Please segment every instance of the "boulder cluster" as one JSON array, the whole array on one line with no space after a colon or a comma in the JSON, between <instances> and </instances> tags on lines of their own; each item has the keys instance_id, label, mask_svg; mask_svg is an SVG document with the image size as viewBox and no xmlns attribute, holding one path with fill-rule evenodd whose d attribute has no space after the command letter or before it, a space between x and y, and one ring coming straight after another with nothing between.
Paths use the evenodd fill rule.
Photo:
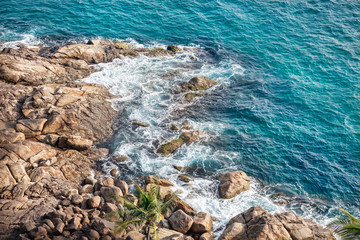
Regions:
<instances>
[{"instance_id":1,"label":"boulder cluster","mask_svg":"<svg viewBox=\"0 0 360 240\"><path fill-rule=\"evenodd\" d=\"M75 43L59 46L36 48L29 48L22 46L18 49L4 48L0 54L0 239L71 239L94 240L118 239L135 240L148 238L146 228L130 228L124 233L114 233L114 228L119 220L111 214L125 207L120 197L125 198L136 205L139 201L129 188L130 182L124 182L116 171L112 172L113 177L104 177L96 162L109 155L109 149L94 147L97 143L101 143L113 135L113 120L116 114L109 101L113 97L104 86L75 81L86 77L96 71L90 64L108 62L123 56L135 57L142 54L148 57L173 56L182 49L173 45L167 48L133 49L130 44L102 39L96 39L85 43ZM291 213L283 213L272 215L260 207L253 207L231 219L219 239L334 239L331 233L312 221L301 218ZM157 238L162 239L210 240L213 236L213 218L207 213L198 211L178 197L174 197L174 209L167 213L157 226ZM243 171L237 171L218 175L219 185L219 197L229 199L250 188L250 179ZM160 154L168 155L183 147L199 140L202 132L185 124L181 127L171 126L172 130L180 131L178 137L163 144L156 150ZM218 83L206 77L195 77L179 86L179 92L190 102L197 96L202 96L205 91ZM146 176L142 188L146 191L151 191L155 185L159 187L161 199L165 201L174 195L173 188L174 184L167 180L152 176ZM186 174L180 174L179 179L186 182L193 181ZM136 127L148 127L146 123L132 122ZM129 161L126 156L118 156L117 162Z\"/></svg>"}]
</instances>

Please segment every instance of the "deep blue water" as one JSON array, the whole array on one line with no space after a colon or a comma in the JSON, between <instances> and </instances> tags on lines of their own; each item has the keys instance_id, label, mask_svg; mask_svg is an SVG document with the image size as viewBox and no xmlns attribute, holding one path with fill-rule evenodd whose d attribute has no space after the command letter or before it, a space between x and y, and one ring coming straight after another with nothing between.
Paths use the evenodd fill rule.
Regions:
<instances>
[{"instance_id":1,"label":"deep blue water","mask_svg":"<svg viewBox=\"0 0 360 240\"><path fill-rule=\"evenodd\" d=\"M216 138L210 143L206 143L191 152L181 151L173 157L179 160L192 157L191 165L200 165L211 173L230 169L241 169L259 180L267 193L283 192L287 194L314 199L316 207L315 214L326 216L337 214L335 208L342 207L359 216L360 202L360 3L356 0L315 0L311 1L287 0L259 0L255 1L223 0L214 1L192 0L175 1L133 0L106 1L94 0L49 0L45 1L13 0L0 0L0 43L19 41L50 44L100 37L115 39L129 39L145 45L164 44L196 45L206 50L208 58L202 62L202 74L224 83L213 95L205 97L205 103L190 108L187 120L199 123L197 127L215 132ZM115 148L120 148L128 133L119 130L118 137L119 142ZM290 209L306 215L307 207L289 206ZM231 71L242 67L246 71L238 73ZM135 159L145 156L133 154ZM134 102L123 103L134 106Z\"/></svg>"}]
</instances>

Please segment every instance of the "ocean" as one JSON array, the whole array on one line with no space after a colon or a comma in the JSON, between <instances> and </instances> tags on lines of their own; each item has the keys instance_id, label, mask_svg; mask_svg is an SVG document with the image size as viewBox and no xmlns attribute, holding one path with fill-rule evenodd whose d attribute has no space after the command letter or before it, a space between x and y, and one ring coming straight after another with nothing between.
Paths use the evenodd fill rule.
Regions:
<instances>
[{"instance_id":1,"label":"ocean","mask_svg":"<svg viewBox=\"0 0 360 240\"><path fill-rule=\"evenodd\" d=\"M339 213L338 208L342 207L356 216L360 215L360 2L353 0L258 0L252 1L230 0L205 1L201 0L166 1L142 0L41 0L37 1L21 0L0 0L0 47L15 47L21 43L33 45L52 45L98 38L106 38L128 42L137 47L165 47L170 44L186 47L194 47L199 50L179 52L175 57L149 58L145 57L116 59L114 62L93 66L100 70L82 81L104 84L119 98L112 100L114 106L119 112L115 136L103 145L110 147L114 155L126 155L133 158L128 170L122 170L122 174L127 177L154 174L173 180L181 191L180 195L199 210L207 211L217 219L214 226L222 226L233 216L254 205L260 205L270 212L291 211L324 224ZM161 143L176 137L179 133L168 130L171 124L181 125L184 121L206 132L204 140L181 149L172 156L161 156L155 153L156 147ZM217 173L243 169L252 179L251 189L230 200L217 199L215 177ZM172 89L180 83L189 80L195 76L203 76L211 78L221 83L190 104L182 102ZM177 180L178 171L172 165L192 167L191 177L195 180L188 185ZM148 128L134 128L132 124L133 119L150 124ZM104 169L108 171L117 166L110 158L104 162Z\"/></svg>"}]
</instances>

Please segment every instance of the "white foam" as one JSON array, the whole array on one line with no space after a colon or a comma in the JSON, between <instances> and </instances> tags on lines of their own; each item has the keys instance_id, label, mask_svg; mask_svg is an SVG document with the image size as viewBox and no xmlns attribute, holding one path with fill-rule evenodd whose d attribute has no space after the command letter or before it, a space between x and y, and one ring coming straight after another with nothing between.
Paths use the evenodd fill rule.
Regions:
<instances>
[{"instance_id":1,"label":"white foam","mask_svg":"<svg viewBox=\"0 0 360 240\"><path fill-rule=\"evenodd\" d=\"M274 204L256 179L252 179L250 190L241 194L231 200L222 200L217 198L216 191L216 180L197 177L190 185L185 185L177 180L178 172L171 165L189 166L195 163L206 169L210 163L221 165L223 170L235 170L237 160L241 159L241 152L226 152L215 149L209 145L203 144L194 144L183 148L173 156L160 156L154 152L159 143L175 138L179 133L169 131L169 125L173 123L180 124L186 119L197 129L205 129L213 131L215 135L228 127L226 123L216 122L198 122L183 118L172 120L174 112L184 107L170 90L175 86L190 79L195 76L203 76L212 78L225 87L229 85L232 77L238 75L243 75L245 71L243 67L229 59L214 64L206 58L206 53L198 52L186 51L179 53L174 57L165 57L151 58L144 56L134 58L126 57L114 60L112 63L100 64L96 66L100 71L93 74L84 80L85 82L98 83L102 84L109 88L111 92L120 98L113 100L116 109L123 109L123 118L116 144L117 146L116 154L130 156L134 161L128 165L132 169L137 169L145 173L154 173L160 176L171 180L176 183L176 189L183 191L179 196L192 204L197 210L208 212L218 220L214 222L216 228L224 226L230 218L254 205L260 205L270 212L274 213L293 209ZM303 204L306 209L304 216L314 219L322 224L326 222L322 217L314 218L312 207ZM135 130L131 130L131 120L137 120L151 125L146 128L139 127ZM136 47L149 47L139 44L132 39L125 39ZM150 47L165 47L166 46L151 42ZM108 162L107 171L117 166ZM177 73L170 77L164 77L165 73Z\"/></svg>"}]
</instances>

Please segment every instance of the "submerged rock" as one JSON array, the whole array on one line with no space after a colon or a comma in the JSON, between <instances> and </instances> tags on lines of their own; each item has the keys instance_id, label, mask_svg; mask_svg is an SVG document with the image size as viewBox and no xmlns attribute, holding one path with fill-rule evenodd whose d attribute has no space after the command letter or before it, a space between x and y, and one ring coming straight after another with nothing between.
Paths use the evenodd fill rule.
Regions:
<instances>
[{"instance_id":1,"label":"submerged rock","mask_svg":"<svg viewBox=\"0 0 360 240\"><path fill-rule=\"evenodd\" d=\"M200 131L191 131L189 132L185 132L183 133L178 137L164 144L163 144L158 148L157 153L160 153L166 155L173 153L183 145L185 144L188 145L195 141L197 141L199 138Z\"/></svg>"},{"instance_id":2,"label":"submerged rock","mask_svg":"<svg viewBox=\"0 0 360 240\"><path fill-rule=\"evenodd\" d=\"M181 90L183 92L193 91L206 90L218 84L217 82L209 78L199 76L193 78L188 82L187 82L180 84Z\"/></svg>"}]
</instances>

